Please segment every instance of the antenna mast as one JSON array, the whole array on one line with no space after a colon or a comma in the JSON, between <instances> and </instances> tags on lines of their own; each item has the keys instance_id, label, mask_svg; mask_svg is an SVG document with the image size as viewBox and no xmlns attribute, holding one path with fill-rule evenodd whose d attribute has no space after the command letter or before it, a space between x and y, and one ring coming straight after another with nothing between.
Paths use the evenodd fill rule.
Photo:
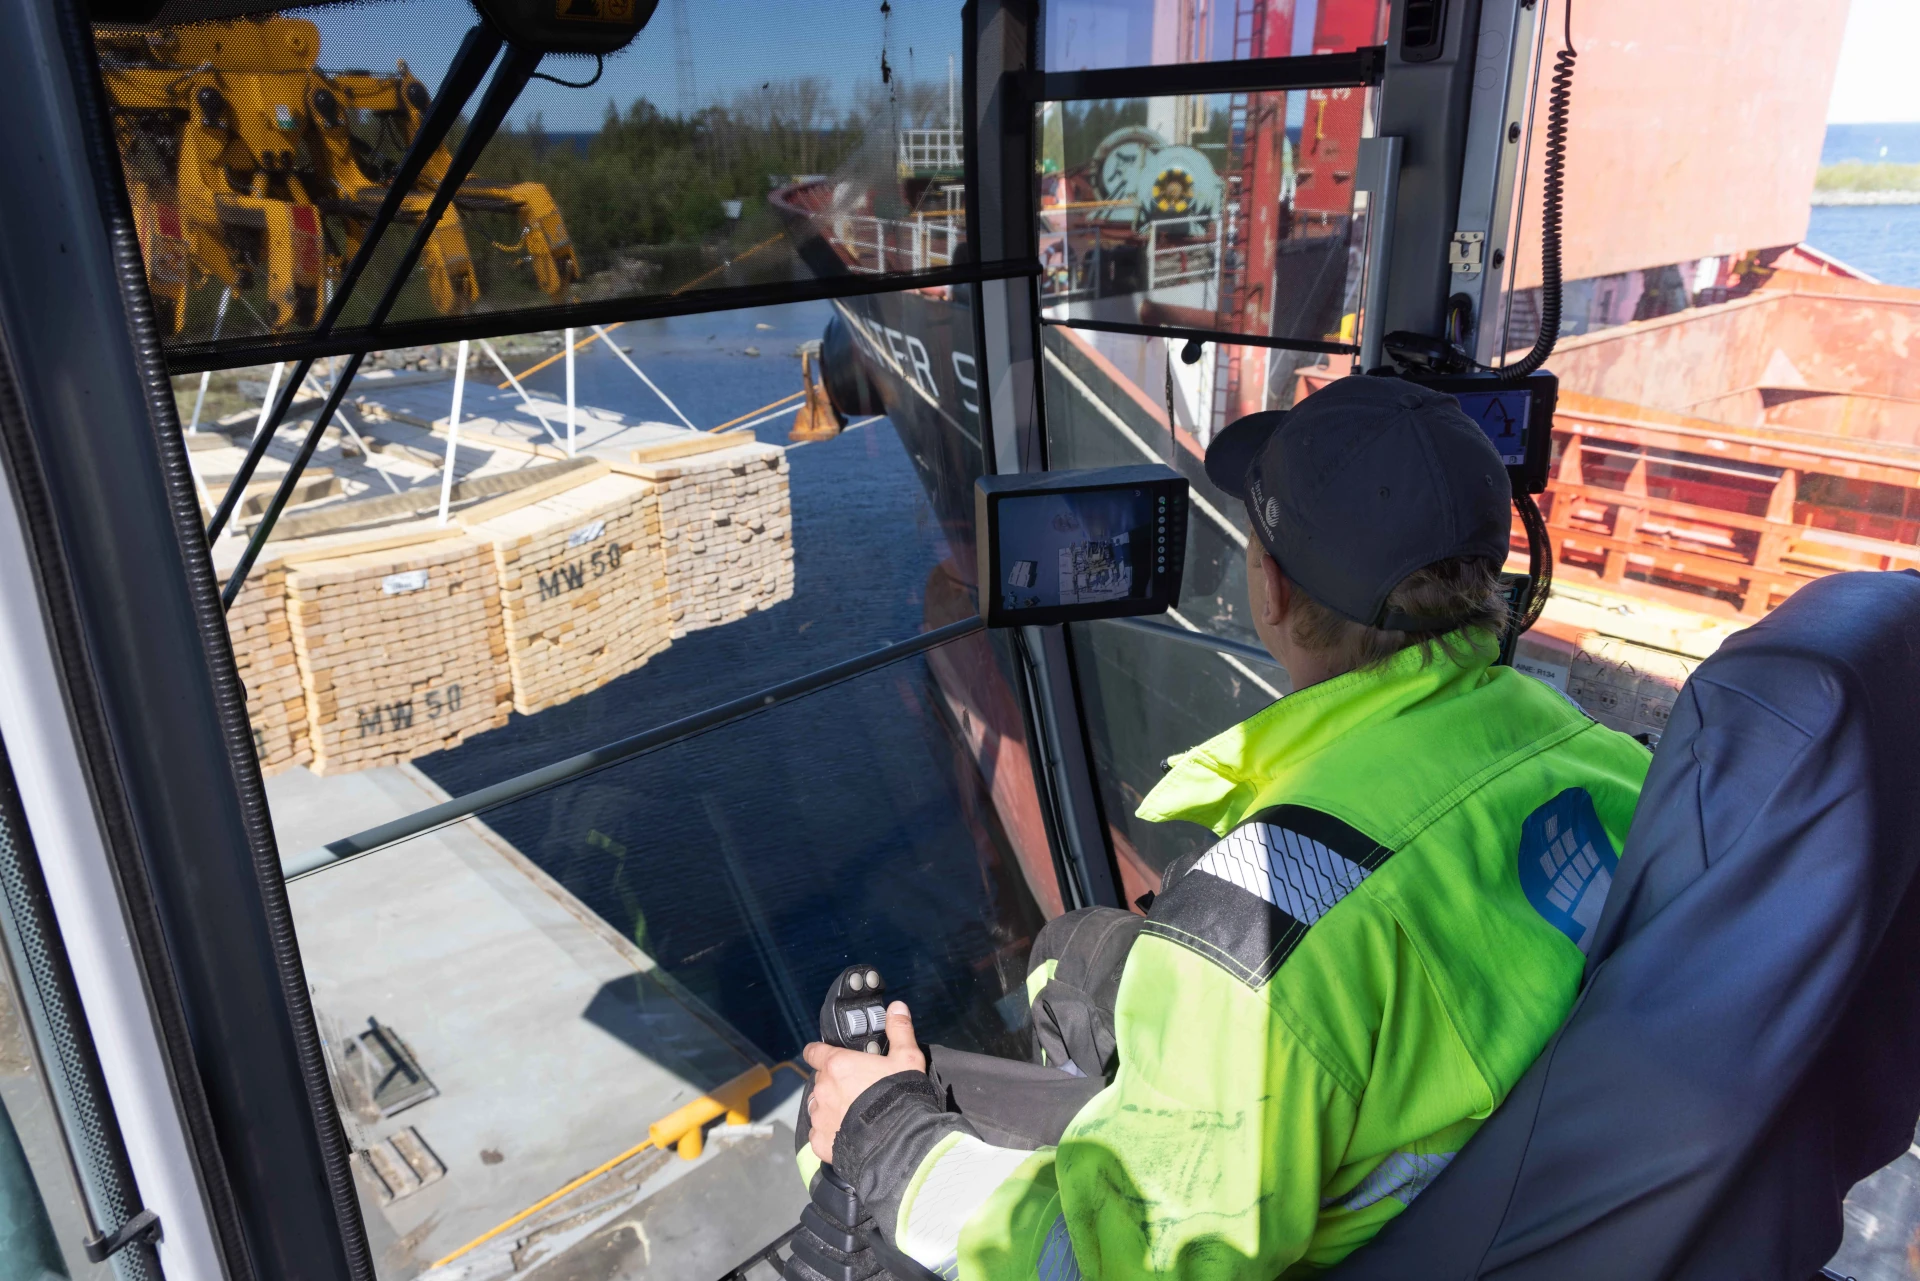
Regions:
<instances>
[{"instance_id":1,"label":"antenna mast","mask_svg":"<svg viewBox=\"0 0 1920 1281\"><path fill-rule=\"evenodd\" d=\"M672 8L677 104L680 116L689 117L696 111L697 102L693 54L687 5L687 0L672 0Z\"/></svg>"}]
</instances>

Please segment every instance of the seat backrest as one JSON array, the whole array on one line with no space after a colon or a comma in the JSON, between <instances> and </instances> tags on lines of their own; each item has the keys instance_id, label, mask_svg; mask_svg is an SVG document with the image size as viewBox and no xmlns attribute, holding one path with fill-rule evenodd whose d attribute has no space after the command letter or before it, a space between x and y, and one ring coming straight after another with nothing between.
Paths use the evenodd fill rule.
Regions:
<instances>
[{"instance_id":1,"label":"seat backrest","mask_svg":"<svg viewBox=\"0 0 1920 1281\"><path fill-rule=\"evenodd\" d=\"M1341 1281L1721 1279L1807 1281L1841 1242L1841 1202L1851 1185L1906 1150L1920 1109L1920 635L1920 574L1906 572L1840 574L1808 584L1764 620L1733 637L1687 681L1656 754L1570 1018L1501 1107L1422 1197L1333 1274Z\"/></svg>"}]
</instances>

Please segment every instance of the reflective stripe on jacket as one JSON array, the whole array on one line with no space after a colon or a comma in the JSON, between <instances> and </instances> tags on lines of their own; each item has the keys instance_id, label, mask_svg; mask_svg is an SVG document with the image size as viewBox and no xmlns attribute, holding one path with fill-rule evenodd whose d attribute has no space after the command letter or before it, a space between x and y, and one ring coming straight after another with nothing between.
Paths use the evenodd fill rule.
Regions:
<instances>
[{"instance_id":1,"label":"reflective stripe on jacket","mask_svg":"<svg viewBox=\"0 0 1920 1281\"><path fill-rule=\"evenodd\" d=\"M990 1146L926 1092L900 1091L843 1129L835 1159L893 1244L940 1272L972 1281L1173 1276L1258 1281L1335 1264L1417 1197L1504 1097L1566 1016L1582 973L1582 943L1597 921L1650 758L1632 739L1595 724L1549 687L1481 656L1459 659L1405 651L1384 666L1300 690L1183 756L1140 806L1141 818L1200 822L1222 838L1157 899L1125 966L1115 1009L1118 1074L1073 1120L1057 1148L1023 1152Z\"/></svg>"}]
</instances>

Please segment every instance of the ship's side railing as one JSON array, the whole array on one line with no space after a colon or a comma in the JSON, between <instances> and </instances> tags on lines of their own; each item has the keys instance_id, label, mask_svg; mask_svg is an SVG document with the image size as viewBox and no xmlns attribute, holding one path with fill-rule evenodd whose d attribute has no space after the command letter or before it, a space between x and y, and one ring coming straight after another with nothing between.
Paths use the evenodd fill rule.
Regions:
<instances>
[{"instance_id":1,"label":"ship's side railing","mask_svg":"<svg viewBox=\"0 0 1920 1281\"><path fill-rule=\"evenodd\" d=\"M902 176L932 173L959 173L964 171L964 131L958 128L917 128L901 130L899 137L899 169Z\"/></svg>"},{"instance_id":2,"label":"ship's side railing","mask_svg":"<svg viewBox=\"0 0 1920 1281\"><path fill-rule=\"evenodd\" d=\"M1219 287L1222 259L1224 219L1191 216L1184 218L1159 220L1148 224L1147 247L1147 287L1149 291L1186 284L1203 283Z\"/></svg>"},{"instance_id":3,"label":"ship's side railing","mask_svg":"<svg viewBox=\"0 0 1920 1281\"><path fill-rule=\"evenodd\" d=\"M1137 225L1113 221L1112 209L1133 207L1133 201L1103 200L1041 207L1042 297L1048 304L1100 296L1104 274L1102 270L1108 239L1117 233L1129 239L1138 234ZM1195 284L1210 285L1213 293L1206 306L1216 305L1225 261L1225 220L1217 217L1196 215L1151 221L1145 224L1142 263L1145 292Z\"/></svg>"},{"instance_id":4,"label":"ship's side railing","mask_svg":"<svg viewBox=\"0 0 1920 1281\"><path fill-rule=\"evenodd\" d=\"M854 271L864 273L919 271L952 265L956 249L966 235L963 220L942 218L891 219L861 214L837 214L828 223L828 237L847 258Z\"/></svg>"}]
</instances>

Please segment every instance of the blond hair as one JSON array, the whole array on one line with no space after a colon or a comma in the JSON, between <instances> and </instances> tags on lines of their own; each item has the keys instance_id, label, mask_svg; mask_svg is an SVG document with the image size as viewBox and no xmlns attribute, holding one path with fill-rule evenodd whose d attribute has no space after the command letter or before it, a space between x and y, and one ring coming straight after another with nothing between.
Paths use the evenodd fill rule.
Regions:
<instances>
[{"instance_id":1,"label":"blond hair","mask_svg":"<svg viewBox=\"0 0 1920 1281\"><path fill-rule=\"evenodd\" d=\"M1460 620L1448 628L1436 631L1407 631L1378 628L1355 622L1319 602L1290 578L1289 632L1295 645L1328 656L1331 667L1338 675L1381 665L1403 650L1417 646L1423 649L1422 665L1431 663L1440 651L1458 662L1505 635L1510 611L1499 582L1498 567L1486 559L1461 557L1439 561L1407 576L1387 597L1386 612Z\"/></svg>"}]
</instances>

